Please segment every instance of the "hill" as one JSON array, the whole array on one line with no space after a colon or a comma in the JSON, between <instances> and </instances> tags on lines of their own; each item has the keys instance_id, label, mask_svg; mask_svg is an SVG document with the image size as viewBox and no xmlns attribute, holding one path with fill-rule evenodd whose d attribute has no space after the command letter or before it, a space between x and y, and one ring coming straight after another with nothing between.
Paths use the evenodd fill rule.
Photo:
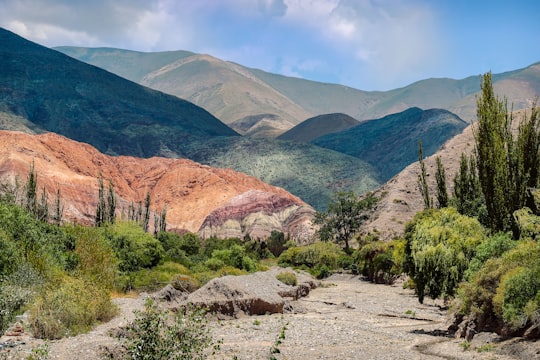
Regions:
<instances>
[{"instance_id":1,"label":"hill","mask_svg":"<svg viewBox=\"0 0 540 360\"><path fill-rule=\"evenodd\" d=\"M33 135L10 131L0 131L0 182L13 183L15 178L25 179L33 162L38 177L39 193L44 186L50 200L55 199L56 191L60 190L65 220L93 224L98 197L98 178L101 173L106 182L112 180L117 198L117 216L127 215L128 205L143 202L147 192L151 195L151 210L158 214L166 206L168 230L195 232L206 238L215 235L221 237L242 237L247 234L255 238L268 236L272 230L282 231L301 241L306 241L310 234L310 224L314 210L301 200L282 189L268 185L257 179L231 170L213 168L184 159L171 159L156 157L145 159L126 156L106 156L91 146L51 133Z\"/></svg>"},{"instance_id":2,"label":"hill","mask_svg":"<svg viewBox=\"0 0 540 360\"><path fill-rule=\"evenodd\" d=\"M88 65L58 52L28 41L4 29L0 29L0 57L2 64L0 68L0 113L4 113L3 117L16 117L28 120L27 127L36 132L51 131L65 135L73 139L90 143L101 151L111 154L129 154L144 157L170 153L182 156L185 146L216 136L238 136L235 132L202 108L184 100L144 87L96 67Z\"/></svg>"},{"instance_id":3,"label":"hill","mask_svg":"<svg viewBox=\"0 0 540 360\"><path fill-rule=\"evenodd\" d=\"M381 183L377 179L377 173L371 165L360 159L331 150L309 144L269 139L234 138L230 137L212 139L193 149L187 156L196 161L220 168L231 168L258 178L270 184L281 187L298 196L318 210L325 209L335 192L340 191L353 191L360 194L376 189Z\"/></svg>"},{"instance_id":4,"label":"hill","mask_svg":"<svg viewBox=\"0 0 540 360\"><path fill-rule=\"evenodd\" d=\"M400 113L389 115L379 119L366 121L346 130L317 138L312 141L313 144L347 154L361 159L372 165L379 175L381 181L386 181L411 163L418 159L418 141L422 141L424 154L429 155L437 151L442 144L463 130L468 125L463 120L448 111L438 109L422 110L418 108L410 108Z\"/></svg>"},{"instance_id":5,"label":"hill","mask_svg":"<svg viewBox=\"0 0 540 360\"><path fill-rule=\"evenodd\" d=\"M324 135L341 131L346 130L359 124L357 120L343 113L337 113L335 114L326 114L313 117L304 121L278 137L281 140L288 140L302 142L309 142Z\"/></svg>"},{"instance_id":6,"label":"hill","mask_svg":"<svg viewBox=\"0 0 540 360\"><path fill-rule=\"evenodd\" d=\"M78 59L100 67L143 85L190 101L204 108L242 134L258 132L253 121L259 119L271 119L270 126L263 131L263 135L274 137L312 115L256 77L246 68L236 64L224 61L208 55L195 54L182 51L158 53L146 53L107 48L87 49L83 48L59 47L58 50ZM252 122L252 127L234 126L238 122L244 124Z\"/></svg>"}]
</instances>

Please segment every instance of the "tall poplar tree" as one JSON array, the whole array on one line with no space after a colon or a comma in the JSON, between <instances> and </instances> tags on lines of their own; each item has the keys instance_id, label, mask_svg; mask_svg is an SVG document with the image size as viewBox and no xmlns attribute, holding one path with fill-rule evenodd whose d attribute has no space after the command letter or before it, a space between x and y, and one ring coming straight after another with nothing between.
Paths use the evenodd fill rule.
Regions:
<instances>
[{"instance_id":1,"label":"tall poplar tree","mask_svg":"<svg viewBox=\"0 0 540 360\"><path fill-rule=\"evenodd\" d=\"M437 155L436 159L436 163L437 167L435 176L437 184L437 192L438 208L444 208L448 206L448 193L446 183L446 176L444 167L441 159Z\"/></svg>"}]
</instances>

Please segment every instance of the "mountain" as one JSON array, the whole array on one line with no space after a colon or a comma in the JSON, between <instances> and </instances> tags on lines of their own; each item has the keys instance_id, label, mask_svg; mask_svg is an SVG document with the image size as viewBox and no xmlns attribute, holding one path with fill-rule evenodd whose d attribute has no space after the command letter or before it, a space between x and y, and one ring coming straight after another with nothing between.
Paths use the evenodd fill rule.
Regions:
<instances>
[{"instance_id":1,"label":"mountain","mask_svg":"<svg viewBox=\"0 0 540 360\"><path fill-rule=\"evenodd\" d=\"M475 97L480 89L480 73L463 79L435 78L422 80L401 88L385 91L364 91L340 85L323 83L274 74L203 55L186 52L142 53L116 49L62 47L57 49L71 56L103 68L137 82L187 99L203 107L228 124L245 119L252 121L264 115L267 122L276 121L275 128L264 136L277 134L288 126L287 130L305 119L322 114L344 113L358 120L372 119L403 111L411 107L418 107L424 109L437 108L449 110L469 123L477 117ZM540 62L526 68L493 75L495 92L507 95L509 103L514 103L514 109L528 108L540 92ZM251 132L232 126L239 132L247 134Z\"/></svg>"},{"instance_id":2,"label":"mountain","mask_svg":"<svg viewBox=\"0 0 540 360\"><path fill-rule=\"evenodd\" d=\"M0 29L0 57L2 64L0 68L0 112L3 118L16 116L27 120L27 127L36 132L51 131L65 135L73 139L90 143L101 151L110 154L128 154L146 157L162 154L182 155L187 147L194 143L218 136L239 136L235 132L202 108L184 100L144 87L96 67L88 65L58 52L28 41L4 29Z\"/></svg>"},{"instance_id":3,"label":"mountain","mask_svg":"<svg viewBox=\"0 0 540 360\"><path fill-rule=\"evenodd\" d=\"M270 118L271 129L265 128L262 135L274 137L312 115L267 84L255 77L247 68L206 55L194 54L182 51L158 53L146 53L107 48L86 49L82 48L60 47L56 49L78 59L100 67L143 85L190 101L204 108L242 134L257 133L256 128L234 125L239 122L245 124L258 119Z\"/></svg>"},{"instance_id":4,"label":"mountain","mask_svg":"<svg viewBox=\"0 0 540 360\"><path fill-rule=\"evenodd\" d=\"M466 127L467 123L455 115L445 110L438 109L422 110L418 108L410 108L400 113L392 114L376 120L365 121L344 131L328 134L312 140L313 144L347 154L361 159L372 165L379 175L381 181L386 181L411 163L418 159L418 141L422 142L424 154L432 154L438 150L440 146L450 138L458 134Z\"/></svg>"},{"instance_id":5,"label":"mountain","mask_svg":"<svg viewBox=\"0 0 540 360\"><path fill-rule=\"evenodd\" d=\"M75 221L89 224L93 223L98 197L98 178L101 173L106 182L112 180L117 198L117 215L126 214L129 205L143 202L147 192L151 195L151 211L158 213L166 206L168 230L198 232L201 236L242 237L247 234L254 238L267 237L272 230L282 231L299 241L306 241L311 233L311 221L314 211L309 205L282 189L268 185L257 179L231 170L213 168L184 159L172 159L156 157L146 159L124 156L110 156L102 154L92 146L74 141L52 133L33 135L11 131L0 131L0 183L14 182L14 178L25 179L33 162L38 179L38 193L44 187L50 199L55 199L56 191L60 190L65 221Z\"/></svg>"},{"instance_id":6,"label":"mountain","mask_svg":"<svg viewBox=\"0 0 540 360\"><path fill-rule=\"evenodd\" d=\"M323 114L306 120L279 136L278 139L302 142L307 143L317 138L328 134L346 130L359 124L359 121L343 113L336 113L334 114Z\"/></svg>"}]
</instances>

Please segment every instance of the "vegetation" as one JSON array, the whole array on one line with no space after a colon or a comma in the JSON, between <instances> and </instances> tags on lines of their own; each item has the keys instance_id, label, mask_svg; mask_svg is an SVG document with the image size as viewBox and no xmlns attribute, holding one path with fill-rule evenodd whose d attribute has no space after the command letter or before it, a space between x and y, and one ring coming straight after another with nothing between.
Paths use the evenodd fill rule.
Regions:
<instances>
[{"instance_id":1,"label":"vegetation","mask_svg":"<svg viewBox=\"0 0 540 360\"><path fill-rule=\"evenodd\" d=\"M367 194L363 199L358 199L356 195L352 192L337 192L334 197L334 201L328 205L328 210L324 212L317 212L313 223L321 225L318 231L319 236L322 241L333 241L344 244L346 253L350 255L350 241L362 224L368 217L369 212L379 200L373 194Z\"/></svg>"},{"instance_id":2,"label":"vegetation","mask_svg":"<svg viewBox=\"0 0 540 360\"><path fill-rule=\"evenodd\" d=\"M188 307L182 311L171 314L165 310L161 310L153 300L148 299L144 310L136 314L136 320L126 328L128 333L126 346L129 358L135 360L142 359L169 360L192 360L206 359L209 354L218 350L220 343L213 340L208 327L204 309Z\"/></svg>"},{"instance_id":3,"label":"vegetation","mask_svg":"<svg viewBox=\"0 0 540 360\"><path fill-rule=\"evenodd\" d=\"M418 159L420 166L420 173L417 180L418 186L424 202L424 209L429 209L433 207L432 202L430 195L429 188L427 180L427 173L424 161L422 143L420 140L418 143Z\"/></svg>"},{"instance_id":4,"label":"vegetation","mask_svg":"<svg viewBox=\"0 0 540 360\"><path fill-rule=\"evenodd\" d=\"M297 276L294 273L290 272L283 272L276 275L276 279L287 285L294 286L296 286L298 282Z\"/></svg>"},{"instance_id":5,"label":"vegetation","mask_svg":"<svg viewBox=\"0 0 540 360\"><path fill-rule=\"evenodd\" d=\"M475 249L484 239L484 231L478 220L461 215L453 207L439 210L426 210L416 215L412 222L408 224L405 233L406 238L404 269L414 281L418 298L422 304L425 295L435 298L440 296L449 297L453 296L458 285L462 280L471 260L475 254Z\"/></svg>"},{"instance_id":6,"label":"vegetation","mask_svg":"<svg viewBox=\"0 0 540 360\"><path fill-rule=\"evenodd\" d=\"M318 278L323 278L329 276L331 271L339 268L339 260L345 253L335 244L323 242L317 242L310 245L298 247L292 247L282 253L278 260L278 264L281 266L286 267L290 266L306 270Z\"/></svg>"},{"instance_id":7,"label":"vegetation","mask_svg":"<svg viewBox=\"0 0 540 360\"><path fill-rule=\"evenodd\" d=\"M352 258L360 273L369 281L377 283L392 284L403 272L402 268L405 252L405 241L399 239L391 241L380 241L375 238L353 252Z\"/></svg>"}]
</instances>

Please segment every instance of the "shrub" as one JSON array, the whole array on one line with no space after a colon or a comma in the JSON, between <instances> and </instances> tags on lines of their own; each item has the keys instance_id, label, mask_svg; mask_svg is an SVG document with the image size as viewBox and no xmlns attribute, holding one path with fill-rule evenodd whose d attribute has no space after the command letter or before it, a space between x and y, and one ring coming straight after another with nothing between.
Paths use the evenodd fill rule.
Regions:
<instances>
[{"instance_id":1,"label":"shrub","mask_svg":"<svg viewBox=\"0 0 540 360\"><path fill-rule=\"evenodd\" d=\"M232 245L229 249L219 250L214 250L212 253L212 258L222 262L223 264L248 271L248 272L257 270L257 264L253 259L246 255L245 248L240 245Z\"/></svg>"},{"instance_id":2,"label":"shrub","mask_svg":"<svg viewBox=\"0 0 540 360\"><path fill-rule=\"evenodd\" d=\"M190 271L185 266L169 261L150 269L142 269L131 274L131 286L135 289L149 291L154 291L166 285L174 282L176 278L180 275L190 274Z\"/></svg>"},{"instance_id":3,"label":"shrub","mask_svg":"<svg viewBox=\"0 0 540 360\"><path fill-rule=\"evenodd\" d=\"M291 272L283 272L276 275L276 279L287 285L294 286L298 285L298 280L296 274L295 274Z\"/></svg>"},{"instance_id":4,"label":"shrub","mask_svg":"<svg viewBox=\"0 0 540 360\"><path fill-rule=\"evenodd\" d=\"M44 292L37 297L36 302L30 307L30 326L35 337L49 339L57 339L67 336L71 336L86 331L97 321L107 321L115 315L117 310L111 301L108 291L93 284L80 279L64 276L55 283L50 284Z\"/></svg>"},{"instance_id":5,"label":"shrub","mask_svg":"<svg viewBox=\"0 0 540 360\"><path fill-rule=\"evenodd\" d=\"M405 235L406 239L404 269L415 282L418 299L422 304L425 294L434 299L440 296L448 297L453 296L458 285L462 280L470 261L475 255L476 248L485 238L483 229L478 220L461 215L453 207L436 210L427 210L416 215L412 222L407 225Z\"/></svg>"},{"instance_id":6,"label":"shrub","mask_svg":"<svg viewBox=\"0 0 540 360\"><path fill-rule=\"evenodd\" d=\"M475 314L478 325L478 329L501 330L501 324L508 334L518 332L528 324L540 325L539 317L540 307L540 245L533 241L518 241L516 246L499 257L487 260L479 270L472 274L468 282L462 283L459 289L459 298L461 302L458 310L462 315Z\"/></svg>"},{"instance_id":7,"label":"shrub","mask_svg":"<svg viewBox=\"0 0 540 360\"><path fill-rule=\"evenodd\" d=\"M315 272L315 268L319 266L319 270L324 266L328 270L332 270L337 269L339 258L344 255L343 250L336 244L325 242L316 242L316 243L301 247L293 247L288 249L282 253L278 260L278 265L285 267L291 266L294 267L304 267Z\"/></svg>"},{"instance_id":8,"label":"shrub","mask_svg":"<svg viewBox=\"0 0 540 360\"><path fill-rule=\"evenodd\" d=\"M119 261L119 270L126 272L130 272L139 270L143 268L149 268L158 264L161 260L164 254L163 247L159 241L143 230L140 226L133 222L118 222L106 228L105 233Z\"/></svg>"},{"instance_id":9,"label":"shrub","mask_svg":"<svg viewBox=\"0 0 540 360\"><path fill-rule=\"evenodd\" d=\"M402 273L402 264L404 256L404 250L405 244L404 240L395 240L390 242L380 241L371 242L356 251L353 255L354 260L362 274L370 281L378 283L385 283L389 284L393 283L398 276Z\"/></svg>"},{"instance_id":10,"label":"shrub","mask_svg":"<svg viewBox=\"0 0 540 360\"><path fill-rule=\"evenodd\" d=\"M209 352L216 352L219 348L219 342L213 341L208 328L204 310L191 307L186 308L182 311L176 312L173 316L165 310L161 310L156 303L148 298L144 310L136 313L136 319L127 328L128 333L127 348L130 358L134 360L141 359L171 360L206 359Z\"/></svg>"},{"instance_id":11,"label":"shrub","mask_svg":"<svg viewBox=\"0 0 540 360\"><path fill-rule=\"evenodd\" d=\"M200 288L201 284L198 280L188 275L180 275L176 277L172 283L172 286L176 289L184 292L188 292L191 293L195 291Z\"/></svg>"}]
</instances>

